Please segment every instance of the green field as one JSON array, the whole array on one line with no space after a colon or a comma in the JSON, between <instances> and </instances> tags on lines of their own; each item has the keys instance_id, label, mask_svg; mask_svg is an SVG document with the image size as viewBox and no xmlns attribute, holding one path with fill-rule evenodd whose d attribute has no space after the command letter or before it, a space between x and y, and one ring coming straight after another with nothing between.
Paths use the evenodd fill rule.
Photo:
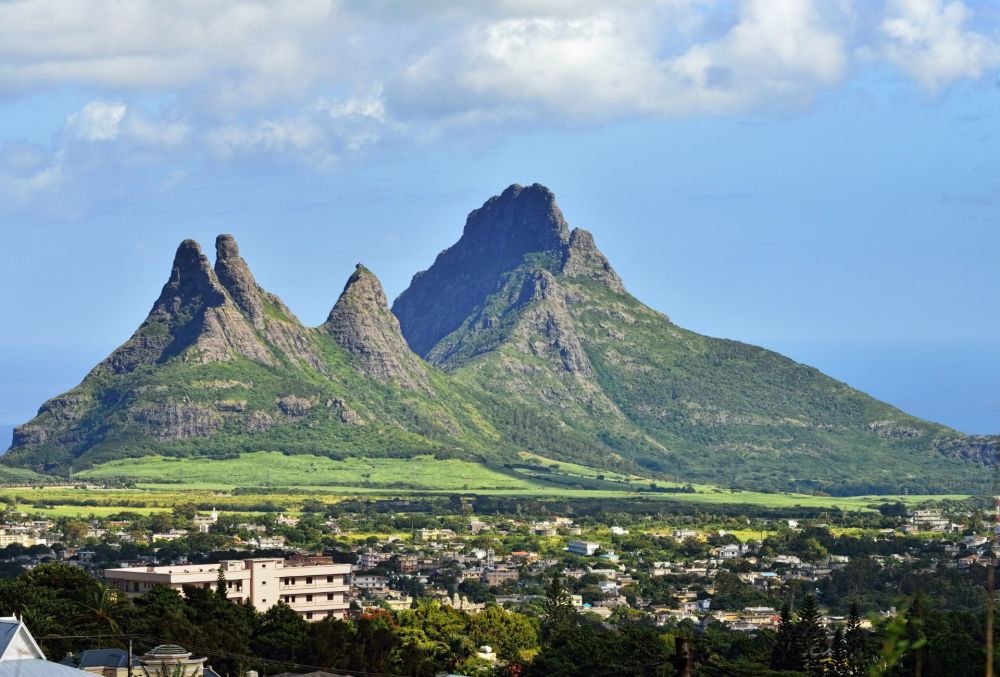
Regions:
<instances>
[{"instance_id":1,"label":"green field","mask_svg":"<svg viewBox=\"0 0 1000 677\"><path fill-rule=\"evenodd\" d=\"M314 455L287 455L276 452L254 452L235 459L218 460L203 458L178 459L153 456L110 462L76 474L74 478L92 481L129 480L144 484L179 485L192 488L227 489L253 486L367 488L416 490L426 488L448 491L475 490L537 490L540 485L525 478L499 472L482 465L455 459L439 460L429 456L421 456L405 459L388 458L335 460Z\"/></svg>"},{"instance_id":2,"label":"green field","mask_svg":"<svg viewBox=\"0 0 1000 677\"><path fill-rule=\"evenodd\" d=\"M467 461L420 456L406 459L388 458L332 460L326 457L257 452L229 460L153 457L109 462L76 474L73 479L99 486L79 487L0 487L0 497L12 498L21 510L55 516L101 516L123 511L147 513L188 501L231 511L283 510L297 513L307 499L332 503L358 496L374 498L449 494L515 496L569 499L634 499L688 503L697 506L743 505L776 508L867 510L886 502L900 501L913 505L931 501L967 499L967 495L891 495L838 497L731 490L710 485L693 485L694 493L652 492L649 478L605 473L581 465L559 462L532 454L522 453L524 466L492 467ZM660 488L675 485L658 481Z\"/></svg>"}]
</instances>

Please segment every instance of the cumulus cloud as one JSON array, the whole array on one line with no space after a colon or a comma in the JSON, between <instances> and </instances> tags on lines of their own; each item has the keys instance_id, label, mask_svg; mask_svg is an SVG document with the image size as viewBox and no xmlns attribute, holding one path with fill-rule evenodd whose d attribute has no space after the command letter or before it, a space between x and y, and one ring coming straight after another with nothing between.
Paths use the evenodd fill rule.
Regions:
<instances>
[{"instance_id":1,"label":"cumulus cloud","mask_svg":"<svg viewBox=\"0 0 1000 677\"><path fill-rule=\"evenodd\" d=\"M946 3L942 0L892 0L886 17L880 27L886 38L885 53L890 62L912 77L928 90L934 92L958 79L982 77L986 72L1000 65L1000 41L970 28L972 13L963 2L955 1Z\"/></svg>"},{"instance_id":2,"label":"cumulus cloud","mask_svg":"<svg viewBox=\"0 0 1000 677\"><path fill-rule=\"evenodd\" d=\"M112 103L96 100L87 103L81 111L70 114L67 119L67 130L77 138L86 141L106 141L115 139L119 132L119 127L127 109L126 103Z\"/></svg>"},{"instance_id":3,"label":"cumulus cloud","mask_svg":"<svg viewBox=\"0 0 1000 677\"><path fill-rule=\"evenodd\" d=\"M448 1L402 4L381 0L304 0L297 3L118 0L16 0L0 4L0 96L18 97L49 88L72 87L94 92L93 100L69 115L49 156L63 155L71 165L77 144L119 159L136 153L144 158L194 153L227 162L258 156L287 156L321 167L395 137L423 138L451 130L503 129L510 125L588 124L628 116L679 117L798 110L808 107L819 92L835 88L872 63L885 63L932 94L959 80L985 78L1000 65L1000 39L995 14L984 17L960 0L626 0L618 4L589 0L502 0L489 4ZM140 104L150 98L170 102L156 112Z\"/></svg>"},{"instance_id":4,"label":"cumulus cloud","mask_svg":"<svg viewBox=\"0 0 1000 677\"><path fill-rule=\"evenodd\" d=\"M0 4L0 88L10 91L27 91L46 86L79 85L118 88L194 89L214 105L224 105L237 100L248 106L268 103L275 98L306 94L318 71L336 69L337 64L328 60L317 62L316 56L330 56L322 43L335 38L343 23L335 20L335 0L300 0L293 3L233 2L208 3L191 0L164 3L153 0L135 0L125 3L114 0L16 0Z\"/></svg>"}]
</instances>

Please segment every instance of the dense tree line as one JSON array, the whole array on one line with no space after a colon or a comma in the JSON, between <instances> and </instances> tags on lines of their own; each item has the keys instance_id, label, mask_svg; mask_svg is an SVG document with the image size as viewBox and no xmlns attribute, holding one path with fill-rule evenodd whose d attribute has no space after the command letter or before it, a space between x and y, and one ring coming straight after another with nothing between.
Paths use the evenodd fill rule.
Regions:
<instances>
[{"instance_id":1,"label":"dense tree line","mask_svg":"<svg viewBox=\"0 0 1000 677\"><path fill-rule=\"evenodd\" d=\"M714 623L700 628L689 620L657 627L637 613L625 610L606 620L576 610L571 601L572 589L556 574L544 588L542 597L513 613L492 604L475 616L427 600L399 613L378 609L355 613L350 620L328 619L310 624L282 603L260 614L249 604L227 600L223 578L217 587L185 587L184 594L159 586L130 602L80 569L52 562L0 583L0 615L21 615L50 657L57 659L86 648L121 646L129 635L138 653L161 643L177 643L203 656L220 674L236 676L252 668L265 674L322 670L422 676L448 673L541 676L605 675L672 676L687 670L694 676L850 677L869 675L933 677L982 674L985 661L985 619L981 608L954 608L938 599L916 594L901 613L889 619L877 619L872 630L863 629L863 608L853 602L843 624L824 628L816 598L804 594L796 608L784 604L778 629L747 635ZM480 645L491 645L500 660L496 668L475 657ZM722 587L733 585L736 576L719 582Z\"/></svg>"}]
</instances>

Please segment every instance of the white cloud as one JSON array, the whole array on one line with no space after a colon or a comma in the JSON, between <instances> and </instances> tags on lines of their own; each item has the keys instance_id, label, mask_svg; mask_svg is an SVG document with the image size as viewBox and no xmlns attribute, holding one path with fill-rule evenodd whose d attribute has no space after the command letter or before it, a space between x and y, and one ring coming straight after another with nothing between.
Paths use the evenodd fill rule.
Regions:
<instances>
[{"instance_id":1,"label":"white cloud","mask_svg":"<svg viewBox=\"0 0 1000 677\"><path fill-rule=\"evenodd\" d=\"M934 92L961 78L981 78L987 71L1000 65L1000 41L970 28L971 12L964 3L956 0L946 3L941 0L891 0L889 11L880 28L886 37L885 52L887 59L916 80L927 90Z\"/></svg>"},{"instance_id":2,"label":"white cloud","mask_svg":"<svg viewBox=\"0 0 1000 677\"><path fill-rule=\"evenodd\" d=\"M298 156L315 165L326 166L345 153L354 153L379 140L385 131L393 128L393 124L386 118L385 105L379 89L372 93L331 100L319 99L296 113L276 118L261 119L252 125L232 124L209 130L205 136L205 145L217 157L228 159L258 155Z\"/></svg>"},{"instance_id":3,"label":"white cloud","mask_svg":"<svg viewBox=\"0 0 1000 677\"><path fill-rule=\"evenodd\" d=\"M183 90L190 89L212 105L221 106L238 101L243 105L264 105L277 97L308 96L309 88L319 73L337 69L324 43L335 39L342 22L337 21L334 0L299 0L295 3L178 1L166 3L149 0L17 0L0 4L0 90L19 91L70 84L98 87Z\"/></svg>"},{"instance_id":4,"label":"white cloud","mask_svg":"<svg viewBox=\"0 0 1000 677\"><path fill-rule=\"evenodd\" d=\"M9 142L0 145L0 196L9 200L21 200L29 198L40 192L47 192L57 187L63 175L63 154L51 155L44 147L23 142Z\"/></svg>"},{"instance_id":5,"label":"white cloud","mask_svg":"<svg viewBox=\"0 0 1000 677\"><path fill-rule=\"evenodd\" d=\"M596 11L589 15L510 18L474 24L416 57L390 85L390 102L402 108L403 113L426 117L447 116L476 121L558 116L586 120L639 113L668 116L742 113L762 107L797 106L809 100L818 89L841 81L848 71L847 36L850 27L849 12L840 3L818 3L813 0L745 0L727 28L708 38L706 16L692 4Z\"/></svg>"},{"instance_id":6,"label":"white cloud","mask_svg":"<svg viewBox=\"0 0 1000 677\"><path fill-rule=\"evenodd\" d=\"M74 137L84 141L107 141L115 139L119 133L119 126L126 113L127 107L125 103L109 102L95 100L87 103L81 111L70 114L67 119L67 129Z\"/></svg>"},{"instance_id":7,"label":"white cloud","mask_svg":"<svg viewBox=\"0 0 1000 677\"><path fill-rule=\"evenodd\" d=\"M133 149L170 148L182 144L190 134L190 126L185 122L167 117L154 118L137 106L129 106L125 103L93 100L84 105L82 109L67 116L65 131L73 141L107 144L116 141Z\"/></svg>"},{"instance_id":8,"label":"white cloud","mask_svg":"<svg viewBox=\"0 0 1000 677\"><path fill-rule=\"evenodd\" d=\"M203 157L229 162L260 156L289 157L322 167L394 137L420 139L455 130L502 130L514 125L588 124L629 116L675 117L800 110L809 106L819 92L837 87L871 64L887 63L932 93L962 79L985 77L1000 64L999 28L958 0L626 0L618 4L591 0L501 0L491 4L453 1L402 4L385 0L305 0L293 3L181 0L165 4L151 0L17 0L0 3L0 96L15 97L50 88L72 87L93 93L93 100L70 114L49 155L63 154L65 174L84 156L114 160ZM169 101L161 110L151 111L148 100Z\"/></svg>"}]
</instances>

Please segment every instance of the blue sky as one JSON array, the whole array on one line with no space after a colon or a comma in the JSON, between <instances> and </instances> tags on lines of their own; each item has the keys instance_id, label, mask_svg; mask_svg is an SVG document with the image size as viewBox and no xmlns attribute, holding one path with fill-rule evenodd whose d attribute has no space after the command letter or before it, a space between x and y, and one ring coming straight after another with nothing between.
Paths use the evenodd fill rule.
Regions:
<instances>
[{"instance_id":1,"label":"blue sky","mask_svg":"<svg viewBox=\"0 0 1000 677\"><path fill-rule=\"evenodd\" d=\"M72 386L140 324L168 274L175 245L191 236L209 248L218 232L233 232L261 285L281 296L306 324L320 324L358 260L379 274L391 298L460 235L466 213L511 183L541 182L553 189L570 225L588 228L634 294L687 328L775 348L911 412L971 432L1000 433L1000 274L1000 180L994 166L1000 151L1000 12L994 2L776 0L627 2L609 11L605 3L509 0L485 9L444 1L407 9L390 2L217 3L63 2L0 3L0 313L0 424L27 421L43 400Z\"/></svg>"}]
</instances>

